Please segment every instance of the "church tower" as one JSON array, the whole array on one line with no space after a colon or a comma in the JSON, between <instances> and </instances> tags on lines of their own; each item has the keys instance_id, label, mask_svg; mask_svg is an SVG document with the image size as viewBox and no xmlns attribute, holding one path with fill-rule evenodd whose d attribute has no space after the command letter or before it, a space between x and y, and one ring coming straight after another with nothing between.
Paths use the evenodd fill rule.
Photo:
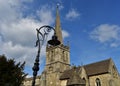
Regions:
<instances>
[{"instance_id":1,"label":"church tower","mask_svg":"<svg viewBox=\"0 0 120 86\"><path fill-rule=\"evenodd\" d=\"M59 83L60 85L59 77L61 74L61 73L70 68L70 59L69 50L69 46L67 46L63 45L63 40L61 27L60 22L59 9L57 5L56 15L55 28L56 35L58 38L58 39L61 43L61 44L56 46L48 45L47 44L46 51L46 61L45 72L46 76L45 74L46 78L46 86L58 86Z\"/></svg>"}]
</instances>

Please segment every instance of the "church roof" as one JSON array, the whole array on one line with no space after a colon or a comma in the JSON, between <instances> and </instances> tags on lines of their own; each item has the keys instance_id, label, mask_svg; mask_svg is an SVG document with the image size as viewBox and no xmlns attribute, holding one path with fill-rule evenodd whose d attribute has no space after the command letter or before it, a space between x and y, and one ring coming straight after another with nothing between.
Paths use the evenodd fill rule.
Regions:
<instances>
[{"instance_id":1,"label":"church roof","mask_svg":"<svg viewBox=\"0 0 120 86\"><path fill-rule=\"evenodd\" d=\"M81 79L79 75L79 72L75 69L73 73L73 76L70 77L70 79L68 79L67 86L79 85L87 83L84 81L86 80Z\"/></svg>"},{"instance_id":2,"label":"church roof","mask_svg":"<svg viewBox=\"0 0 120 86\"><path fill-rule=\"evenodd\" d=\"M60 80L69 79L73 76L74 72L74 68L67 70L64 71L60 78ZM80 71L81 67L77 67L76 70L76 71Z\"/></svg>"},{"instance_id":3,"label":"church roof","mask_svg":"<svg viewBox=\"0 0 120 86\"><path fill-rule=\"evenodd\" d=\"M109 71L109 67L111 60L112 59L109 59L105 60L93 63L92 64L84 65L84 67L88 76L91 76L101 74L108 73Z\"/></svg>"},{"instance_id":4,"label":"church roof","mask_svg":"<svg viewBox=\"0 0 120 86\"><path fill-rule=\"evenodd\" d=\"M82 66L84 67L86 72L88 76L91 76L101 74L108 73L109 71L109 67L111 59L106 59L108 60L105 60L97 62L90 64ZM69 79L72 75L73 77L74 72L74 69L73 68L65 71L64 71L60 78L60 80L62 80ZM77 67L76 70L79 71L81 70L81 67Z\"/></svg>"},{"instance_id":5,"label":"church roof","mask_svg":"<svg viewBox=\"0 0 120 86\"><path fill-rule=\"evenodd\" d=\"M72 69L68 70L66 70L60 78L61 80L68 79L67 86L76 85L78 85L85 84L85 80L81 79L81 76L80 78L79 74L81 71L80 72L81 68L82 67L73 67Z\"/></svg>"}]
</instances>

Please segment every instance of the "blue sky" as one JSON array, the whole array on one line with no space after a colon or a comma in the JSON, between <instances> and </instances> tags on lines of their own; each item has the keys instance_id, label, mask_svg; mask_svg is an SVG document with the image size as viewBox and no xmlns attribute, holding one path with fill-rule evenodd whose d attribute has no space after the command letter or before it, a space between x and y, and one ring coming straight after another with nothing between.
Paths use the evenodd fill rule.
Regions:
<instances>
[{"instance_id":1,"label":"blue sky","mask_svg":"<svg viewBox=\"0 0 120 86\"><path fill-rule=\"evenodd\" d=\"M32 74L32 68L36 54L37 50L34 46L35 45L36 37L36 28L38 28L46 24L54 27L55 23L56 8L56 4L59 3L60 14L61 24L64 40L64 44L68 44L67 43L68 40L70 44L70 52L71 64L80 65L88 64L94 62L103 60L107 59L111 57L115 63L118 70L120 73L120 52L119 54L120 48L120 9L119 11L120 5L120 1L118 0L0 0L0 55L4 54L9 58L14 58L17 62L21 61L26 61L25 73L29 73L29 76L33 75ZM41 55L40 69L39 73L44 69L45 61L45 44L42 48Z\"/></svg>"}]
</instances>

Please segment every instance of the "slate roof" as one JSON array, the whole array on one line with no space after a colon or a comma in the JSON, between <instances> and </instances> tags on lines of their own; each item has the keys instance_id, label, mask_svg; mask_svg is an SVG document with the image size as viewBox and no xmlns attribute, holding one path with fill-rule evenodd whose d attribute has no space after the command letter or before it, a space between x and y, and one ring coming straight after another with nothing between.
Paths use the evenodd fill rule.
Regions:
<instances>
[{"instance_id":1,"label":"slate roof","mask_svg":"<svg viewBox=\"0 0 120 86\"><path fill-rule=\"evenodd\" d=\"M60 80L69 79L73 76L74 72L74 68L67 70L66 69L60 77ZM81 67L77 67L76 70L77 71L79 71Z\"/></svg>"},{"instance_id":2,"label":"slate roof","mask_svg":"<svg viewBox=\"0 0 120 86\"><path fill-rule=\"evenodd\" d=\"M81 67L73 67L72 69L68 70L65 71L61 77L61 81L63 79L68 79L67 86L77 85L81 85L86 83L85 80L81 79L81 76L80 78L79 74L81 71L80 72ZM65 75L64 76L64 74L65 74Z\"/></svg>"},{"instance_id":3,"label":"slate roof","mask_svg":"<svg viewBox=\"0 0 120 86\"><path fill-rule=\"evenodd\" d=\"M86 72L88 76L91 76L101 74L108 73L109 71L109 67L111 59L106 59L108 60L105 60L97 62L90 64L82 66L84 67ZM73 68L68 70L67 70L63 72L64 73L60 76L60 80L70 79L71 75L72 77L74 73L73 74L74 70ZM79 71L80 71L81 67L77 67L76 70Z\"/></svg>"},{"instance_id":4,"label":"slate roof","mask_svg":"<svg viewBox=\"0 0 120 86\"><path fill-rule=\"evenodd\" d=\"M88 76L91 76L101 74L110 72L109 71L109 67L111 60L112 59L109 59L105 60L94 63L86 65L84 65L84 67Z\"/></svg>"},{"instance_id":5,"label":"slate roof","mask_svg":"<svg viewBox=\"0 0 120 86\"><path fill-rule=\"evenodd\" d=\"M83 85L86 83L85 80L81 79L78 73L74 71L74 72L73 76L69 79L68 78L67 86L80 85L84 84Z\"/></svg>"}]
</instances>

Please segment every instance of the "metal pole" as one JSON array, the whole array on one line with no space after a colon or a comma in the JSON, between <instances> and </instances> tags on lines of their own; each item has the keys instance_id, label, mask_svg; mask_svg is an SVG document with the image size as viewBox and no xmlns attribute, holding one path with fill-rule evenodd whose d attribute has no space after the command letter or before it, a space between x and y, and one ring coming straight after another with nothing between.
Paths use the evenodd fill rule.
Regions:
<instances>
[{"instance_id":1,"label":"metal pole","mask_svg":"<svg viewBox=\"0 0 120 86\"><path fill-rule=\"evenodd\" d=\"M37 31L37 39L38 37L36 44L37 47L38 45L38 50L37 54L34 65L32 69L33 69L33 77L32 86L35 86L35 82L37 74L37 73L39 70L39 59L41 47L40 44L39 33Z\"/></svg>"}]
</instances>

